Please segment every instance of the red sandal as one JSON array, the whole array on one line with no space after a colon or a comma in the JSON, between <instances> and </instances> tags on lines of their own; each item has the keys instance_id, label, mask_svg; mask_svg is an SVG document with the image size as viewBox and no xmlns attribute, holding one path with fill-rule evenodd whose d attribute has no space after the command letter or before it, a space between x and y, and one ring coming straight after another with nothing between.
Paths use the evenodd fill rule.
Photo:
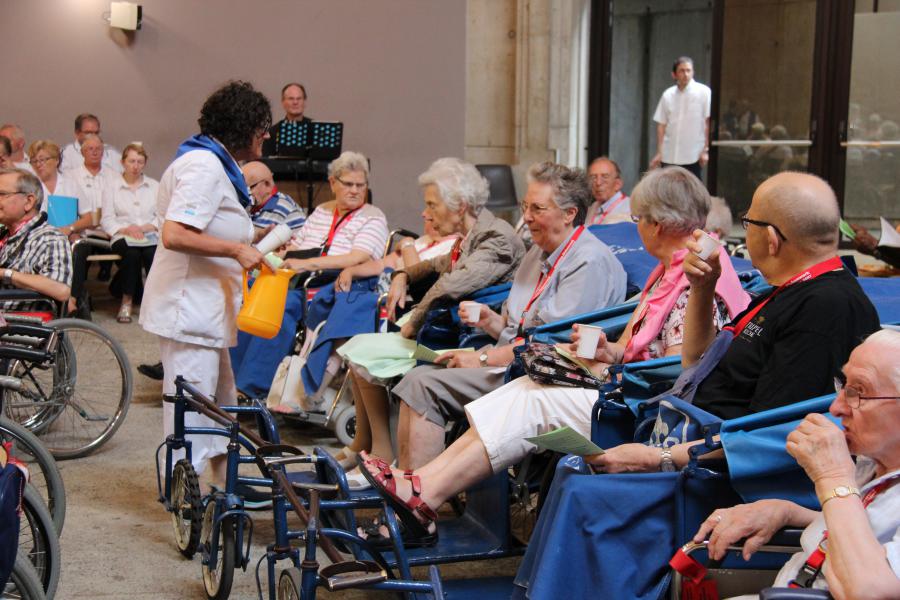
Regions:
<instances>
[{"instance_id":1,"label":"red sandal","mask_svg":"<svg viewBox=\"0 0 900 600\"><path fill-rule=\"evenodd\" d=\"M359 460L361 472L381 494L403 523L409 535L404 539L404 543L408 540L426 540L430 543L437 542L437 531L431 532L427 528L437 520L437 514L430 506L421 499L421 479L410 471L404 471L403 476L410 481L412 489L412 496L407 500L401 499L396 493L396 486L392 469L388 466L383 467L375 475L366 468L365 458L361 452Z\"/></svg>"}]
</instances>

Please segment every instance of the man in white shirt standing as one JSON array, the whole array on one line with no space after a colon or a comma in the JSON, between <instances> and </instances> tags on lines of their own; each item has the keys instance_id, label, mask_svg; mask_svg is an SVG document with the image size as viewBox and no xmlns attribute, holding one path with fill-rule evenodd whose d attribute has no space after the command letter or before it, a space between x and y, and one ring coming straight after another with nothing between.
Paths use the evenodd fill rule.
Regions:
<instances>
[{"instance_id":1,"label":"man in white shirt standing","mask_svg":"<svg viewBox=\"0 0 900 600\"><path fill-rule=\"evenodd\" d=\"M659 101L654 117L657 127L657 152L650 163L650 169L662 166L677 165L685 168L700 178L702 168L708 161L710 112L711 106L711 91L709 87L693 80L693 60L686 56L681 56L674 62L672 76L676 84L665 90Z\"/></svg>"},{"instance_id":2,"label":"man in white shirt standing","mask_svg":"<svg viewBox=\"0 0 900 600\"><path fill-rule=\"evenodd\" d=\"M593 160L588 168L588 175L590 182L593 202L588 209L586 218L585 225L611 224L630 220L631 215L630 204L630 198L622 192L623 182L618 164L606 156L602 156Z\"/></svg>"},{"instance_id":3,"label":"man in white shirt standing","mask_svg":"<svg viewBox=\"0 0 900 600\"><path fill-rule=\"evenodd\" d=\"M75 141L69 144L63 149L60 170L65 172L77 169L83 164L83 158L81 146L89 135L100 136L100 122L98 117L89 113L82 113L75 118ZM119 151L111 145L104 145L102 160L103 168L122 174L123 168L121 164Z\"/></svg>"}]
</instances>

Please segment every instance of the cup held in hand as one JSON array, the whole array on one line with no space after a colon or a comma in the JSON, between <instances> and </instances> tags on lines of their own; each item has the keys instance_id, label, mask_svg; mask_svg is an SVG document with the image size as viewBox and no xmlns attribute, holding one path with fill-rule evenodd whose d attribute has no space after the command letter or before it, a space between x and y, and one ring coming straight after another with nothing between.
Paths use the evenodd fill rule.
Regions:
<instances>
[{"instance_id":1,"label":"cup held in hand","mask_svg":"<svg viewBox=\"0 0 900 600\"><path fill-rule=\"evenodd\" d=\"M282 223L277 225L259 241L256 245L257 250L264 255L268 254L276 250L285 244L291 239L292 233L291 229L286 225Z\"/></svg>"},{"instance_id":2,"label":"cup held in hand","mask_svg":"<svg viewBox=\"0 0 900 600\"><path fill-rule=\"evenodd\" d=\"M482 304L474 301L465 301L460 303L460 307L464 313L463 318L465 322L471 325L477 324L481 317L481 312Z\"/></svg>"},{"instance_id":3,"label":"cup held in hand","mask_svg":"<svg viewBox=\"0 0 900 600\"><path fill-rule=\"evenodd\" d=\"M600 340L600 337L603 332L603 327L584 324L578 324L579 339L576 354L579 358L590 359L594 359L595 354Z\"/></svg>"},{"instance_id":4,"label":"cup held in hand","mask_svg":"<svg viewBox=\"0 0 900 600\"><path fill-rule=\"evenodd\" d=\"M694 252L699 258L705 261L722 246L722 242L714 238L706 232L701 232L702 234L700 238L696 241L701 247L701 252Z\"/></svg>"}]
</instances>

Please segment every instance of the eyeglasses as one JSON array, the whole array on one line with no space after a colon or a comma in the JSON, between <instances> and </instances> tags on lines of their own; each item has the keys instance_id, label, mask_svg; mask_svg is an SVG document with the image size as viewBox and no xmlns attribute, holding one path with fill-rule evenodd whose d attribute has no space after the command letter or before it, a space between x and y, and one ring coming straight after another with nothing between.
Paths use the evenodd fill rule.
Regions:
<instances>
[{"instance_id":1,"label":"eyeglasses","mask_svg":"<svg viewBox=\"0 0 900 600\"><path fill-rule=\"evenodd\" d=\"M900 396L861 396L859 390L851 386L847 386L842 378L835 376L834 381L835 392L839 394L843 391L845 400L850 407L856 409L860 408L862 400L899 400Z\"/></svg>"},{"instance_id":2,"label":"eyeglasses","mask_svg":"<svg viewBox=\"0 0 900 600\"><path fill-rule=\"evenodd\" d=\"M12 196L21 194L25 195L25 192L19 191L0 191L0 198L4 198Z\"/></svg>"},{"instance_id":3,"label":"eyeglasses","mask_svg":"<svg viewBox=\"0 0 900 600\"><path fill-rule=\"evenodd\" d=\"M42 165L48 161L53 160L58 160L58 157L52 156L53 157L41 158L36 158L30 159L29 163L34 166L38 166Z\"/></svg>"},{"instance_id":4,"label":"eyeglasses","mask_svg":"<svg viewBox=\"0 0 900 600\"><path fill-rule=\"evenodd\" d=\"M529 212L534 215L538 215L542 214L551 209L551 206L544 206L533 204L524 204L520 204L520 209L523 215Z\"/></svg>"},{"instance_id":5,"label":"eyeglasses","mask_svg":"<svg viewBox=\"0 0 900 600\"><path fill-rule=\"evenodd\" d=\"M261 184L266 183L270 185L274 185L274 181L270 179L264 179L256 182L255 183L248 186L250 190L252 190Z\"/></svg>"},{"instance_id":6,"label":"eyeglasses","mask_svg":"<svg viewBox=\"0 0 900 600\"><path fill-rule=\"evenodd\" d=\"M631 221L636 224L640 222L643 217L644 216L640 215L632 214L630 217Z\"/></svg>"},{"instance_id":7,"label":"eyeglasses","mask_svg":"<svg viewBox=\"0 0 900 600\"><path fill-rule=\"evenodd\" d=\"M787 239L777 226L768 222L760 221L748 218L746 213L740 217L740 218L743 229L747 229L749 224L751 224L762 227L772 227L776 233L784 242L788 241Z\"/></svg>"},{"instance_id":8,"label":"eyeglasses","mask_svg":"<svg viewBox=\"0 0 900 600\"><path fill-rule=\"evenodd\" d=\"M339 178L335 179L343 186L348 189L357 189L362 190L367 187L367 182L360 183L352 182L345 181Z\"/></svg>"}]
</instances>

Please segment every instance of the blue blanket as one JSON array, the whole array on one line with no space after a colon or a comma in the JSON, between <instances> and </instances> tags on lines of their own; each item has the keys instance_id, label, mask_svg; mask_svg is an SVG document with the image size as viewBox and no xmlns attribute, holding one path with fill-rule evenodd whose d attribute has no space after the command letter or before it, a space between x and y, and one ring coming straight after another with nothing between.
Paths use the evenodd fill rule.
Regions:
<instances>
[{"instance_id":1,"label":"blue blanket","mask_svg":"<svg viewBox=\"0 0 900 600\"><path fill-rule=\"evenodd\" d=\"M314 329L324 320L325 324L321 330L302 370L302 379L307 395L313 395L321 385L329 357L335 340L349 338L357 334L376 332L376 313L378 294L378 276L354 280L349 292L336 292L333 284L323 287L314 297L308 309L305 324L309 329Z\"/></svg>"}]
</instances>

